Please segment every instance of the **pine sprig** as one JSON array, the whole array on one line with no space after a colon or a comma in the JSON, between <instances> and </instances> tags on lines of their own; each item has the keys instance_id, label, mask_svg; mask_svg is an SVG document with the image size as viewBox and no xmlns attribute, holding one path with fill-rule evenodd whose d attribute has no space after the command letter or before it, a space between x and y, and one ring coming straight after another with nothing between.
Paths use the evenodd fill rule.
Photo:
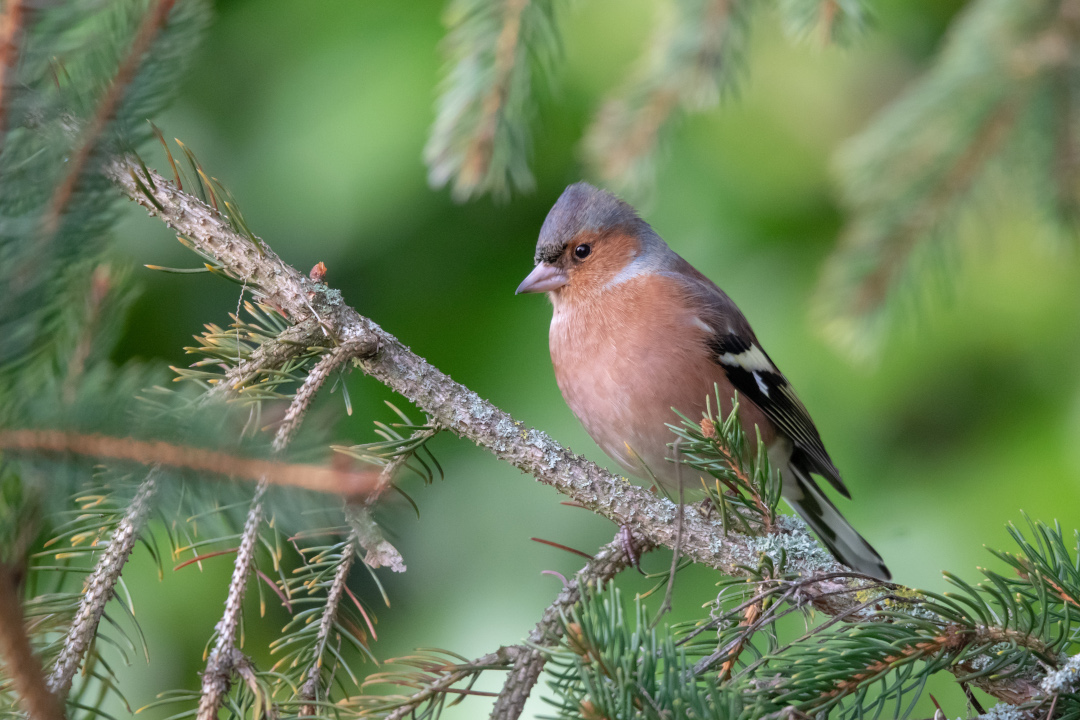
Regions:
<instances>
[{"instance_id":1,"label":"pine sprig","mask_svg":"<svg viewBox=\"0 0 1080 720\"><path fill-rule=\"evenodd\" d=\"M941 265L958 221L984 185L990 170L1007 157L1011 179L1034 179L1033 196L1040 203L1062 197L1074 205L1075 186L1058 188L1061 157L1068 157L1076 128L1061 131L1071 109L1054 96L1074 43L1069 37L1068 5L1051 0L1020 4L1002 0L981 0L965 8L948 37L940 57L925 76L842 151L839 164L844 198L851 214L838 249L827 266L818 291L818 313L829 336L859 358L873 357L899 311L918 304L927 270ZM1064 149L1046 147L1045 137L1068 139Z\"/></svg>"},{"instance_id":2,"label":"pine sprig","mask_svg":"<svg viewBox=\"0 0 1080 720\"><path fill-rule=\"evenodd\" d=\"M770 534L776 522L776 510L781 497L781 477L771 470L765 445L759 439L751 445L738 418L739 397L732 398L732 409L725 418L719 414L720 403L719 388L714 388L714 398L707 398L705 415L697 424L684 416L680 425L667 425L679 440L680 460L686 465L713 478L713 484L702 481L709 503L719 511L725 530L732 528L746 534Z\"/></svg>"},{"instance_id":3,"label":"pine sprig","mask_svg":"<svg viewBox=\"0 0 1080 720\"><path fill-rule=\"evenodd\" d=\"M453 182L452 196L461 202L486 192L505 198L512 189L530 190L534 182L527 163L531 148L529 126L533 112L534 74L549 69L560 49L555 29L556 0L453 0L447 8L446 24L450 27L445 42L450 64L437 105L437 116L424 152L431 185L438 188Z\"/></svg>"}]
</instances>

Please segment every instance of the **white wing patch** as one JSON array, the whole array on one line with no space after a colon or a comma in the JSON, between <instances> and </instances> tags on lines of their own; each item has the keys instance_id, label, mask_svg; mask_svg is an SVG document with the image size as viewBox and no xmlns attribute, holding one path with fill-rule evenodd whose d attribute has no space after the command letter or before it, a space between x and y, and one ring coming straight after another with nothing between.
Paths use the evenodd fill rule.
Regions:
<instances>
[{"instance_id":1,"label":"white wing patch","mask_svg":"<svg viewBox=\"0 0 1080 720\"><path fill-rule=\"evenodd\" d=\"M711 336L714 332L713 328L706 323L698 316L694 316L692 323L694 325L705 332L707 334Z\"/></svg>"},{"instance_id":2,"label":"white wing patch","mask_svg":"<svg viewBox=\"0 0 1080 720\"><path fill-rule=\"evenodd\" d=\"M752 374L759 388L763 394L767 397L769 397L769 389L766 383L763 381L758 372L754 371Z\"/></svg>"},{"instance_id":3,"label":"white wing patch","mask_svg":"<svg viewBox=\"0 0 1080 720\"><path fill-rule=\"evenodd\" d=\"M718 359L722 364L740 367L750 372L763 371L778 373L778 371L772 364L762 350L755 344L748 349L738 354L728 352L720 355ZM755 373L755 378L760 386L763 384L761 380Z\"/></svg>"}]
</instances>

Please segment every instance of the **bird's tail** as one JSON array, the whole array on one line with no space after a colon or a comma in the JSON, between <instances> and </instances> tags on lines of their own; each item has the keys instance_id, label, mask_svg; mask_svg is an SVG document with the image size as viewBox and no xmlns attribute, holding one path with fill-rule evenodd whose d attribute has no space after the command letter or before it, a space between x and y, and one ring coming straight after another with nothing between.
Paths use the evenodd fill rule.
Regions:
<instances>
[{"instance_id":1,"label":"bird's tail","mask_svg":"<svg viewBox=\"0 0 1080 720\"><path fill-rule=\"evenodd\" d=\"M891 575L880 556L868 542L851 526L817 485L813 478L795 463L790 463L788 476L784 483L784 497L814 531L837 560L841 563L859 572L885 580L891 579Z\"/></svg>"}]
</instances>

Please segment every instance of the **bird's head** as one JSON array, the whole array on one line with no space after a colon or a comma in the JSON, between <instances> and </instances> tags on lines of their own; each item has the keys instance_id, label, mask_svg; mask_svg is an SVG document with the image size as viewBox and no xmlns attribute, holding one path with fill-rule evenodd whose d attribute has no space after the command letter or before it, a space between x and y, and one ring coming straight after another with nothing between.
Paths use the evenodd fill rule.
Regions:
<instances>
[{"instance_id":1,"label":"bird's head","mask_svg":"<svg viewBox=\"0 0 1080 720\"><path fill-rule=\"evenodd\" d=\"M541 229L534 259L536 266L517 289L516 293L550 292L553 301L565 294L591 293L607 287L654 255L663 255L667 247L646 222L642 220L631 206L610 193L581 182L567 187L550 211Z\"/></svg>"}]
</instances>

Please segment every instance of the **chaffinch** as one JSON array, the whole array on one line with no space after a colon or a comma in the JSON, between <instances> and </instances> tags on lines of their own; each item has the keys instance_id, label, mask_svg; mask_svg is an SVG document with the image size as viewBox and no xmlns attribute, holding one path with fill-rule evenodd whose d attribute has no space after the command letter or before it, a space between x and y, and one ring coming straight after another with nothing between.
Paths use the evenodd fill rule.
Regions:
<instances>
[{"instance_id":1,"label":"chaffinch","mask_svg":"<svg viewBox=\"0 0 1080 720\"><path fill-rule=\"evenodd\" d=\"M782 473L782 494L843 565L885 580L891 577L879 554L855 531L818 486L813 474L823 477L846 498L850 496L807 411L788 382L761 347L747 320L727 295L674 251L627 203L586 183L568 186L549 213L541 229L534 259L536 266L517 289L517 293L546 292L554 308L548 341L557 382L566 402L598 445L627 471L642 478L652 476L669 487L677 487L679 474L670 459L673 436L666 424L679 422L673 408L690 417L700 417L717 386L725 415L730 412L734 393L740 397L739 418L749 438L756 438L755 425L766 445L771 465Z\"/></svg>"}]
</instances>

